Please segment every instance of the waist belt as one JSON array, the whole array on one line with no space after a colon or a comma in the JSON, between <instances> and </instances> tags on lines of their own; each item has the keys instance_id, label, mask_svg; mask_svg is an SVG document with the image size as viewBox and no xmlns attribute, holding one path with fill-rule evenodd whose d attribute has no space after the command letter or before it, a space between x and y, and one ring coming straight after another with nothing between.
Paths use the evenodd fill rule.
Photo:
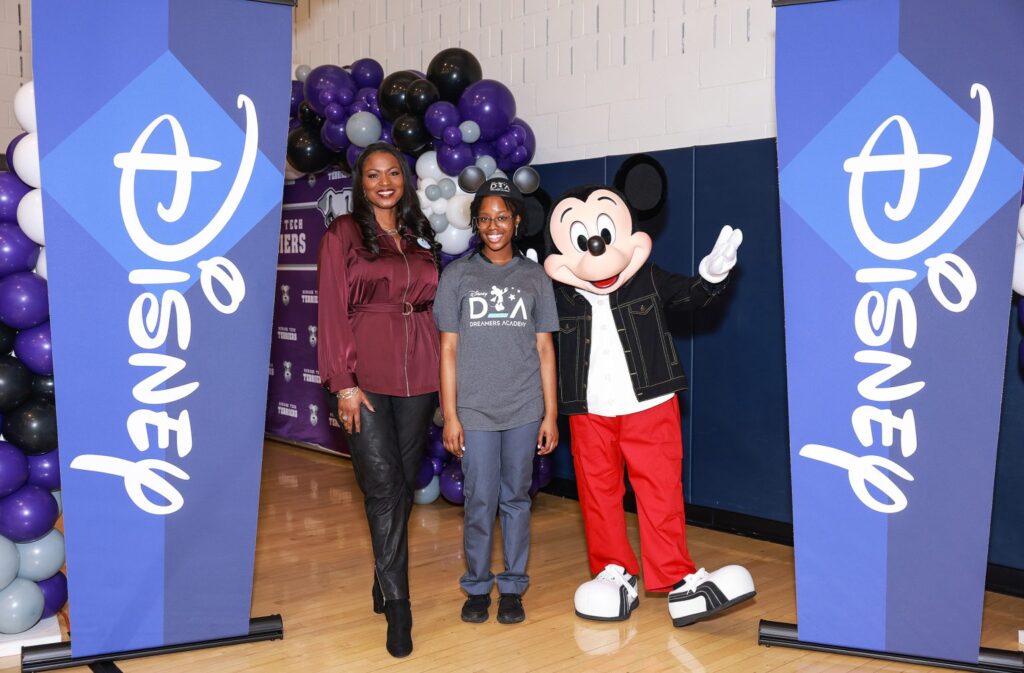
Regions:
<instances>
[{"instance_id":1,"label":"waist belt","mask_svg":"<svg viewBox=\"0 0 1024 673\"><path fill-rule=\"evenodd\" d=\"M370 313L400 313L404 315L408 315L429 310L432 306L433 302L426 302L418 304L412 304L408 302L400 303L382 303L360 304L351 305L348 310L352 313L357 313L361 312Z\"/></svg>"}]
</instances>

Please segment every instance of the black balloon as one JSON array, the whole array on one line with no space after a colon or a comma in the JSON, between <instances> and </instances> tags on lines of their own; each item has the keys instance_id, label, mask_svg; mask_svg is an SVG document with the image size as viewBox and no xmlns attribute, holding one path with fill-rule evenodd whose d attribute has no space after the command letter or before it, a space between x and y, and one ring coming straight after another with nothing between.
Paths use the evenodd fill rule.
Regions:
<instances>
[{"instance_id":1,"label":"black balloon","mask_svg":"<svg viewBox=\"0 0 1024 673\"><path fill-rule=\"evenodd\" d=\"M1 322L0 323L0 354L8 354L13 350L15 337L18 331Z\"/></svg>"},{"instance_id":2,"label":"black balloon","mask_svg":"<svg viewBox=\"0 0 1024 673\"><path fill-rule=\"evenodd\" d=\"M304 127L299 127L291 131L288 136L287 147L287 157L290 164L297 170L303 173L315 173L321 171L331 163L336 154L322 144L319 133Z\"/></svg>"},{"instance_id":3,"label":"black balloon","mask_svg":"<svg viewBox=\"0 0 1024 673\"><path fill-rule=\"evenodd\" d=\"M47 453L57 448L58 444L56 414L56 410L53 403L40 399L33 398L3 416L3 432L5 439L19 448L28 455L37 455Z\"/></svg>"},{"instance_id":4,"label":"black balloon","mask_svg":"<svg viewBox=\"0 0 1024 673\"><path fill-rule=\"evenodd\" d=\"M55 402L55 393L54 380L53 376L37 375L33 377L31 385L31 395L35 397L53 402Z\"/></svg>"},{"instance_id":5,"label":"black balloon","mask_svg":"<svg viewBox=\"0 0 1024 673\"><path fill-rule=\"evenodd\" d=\"M306 100L299 104L297 116L303 127L319 132L325 121L324 117L318 114Z\"/></svg>"},{"instance_id":6,"label":"black balloon","mask_svg":"<svg viewBox=\"0 0 1024 673\"><path fill-rule=\"evenodd\" d=\"M378 104L385 119L394 120L409 111L407 97L409 86L420 77L417 74L409 71L398 71L385 77L378 90Z\"/></svg>"},{"instance_id":7,"label":"black balloon","mask_svg":"<svg viewBox=\"0 0 1024 673\"><path fill-rule=\"evenodd\" d=\"M431 61L427 70L427 77L437 88L441 99L449 102L456 103L463 92L469 85L482 79L482 69L479 61L474 55L462 48L450 48L440 51Z\"/></svg>"},{"instance_id":8,"label":"black balloon","mask_svg":"<svg viewBox=\"0 0 1024 673\"><path fill-rule=\"evenodd\" d=\"M32 384L33 374L21 361L10 355L2 355L0 359L0 413L4 413L20 404L29 397L32 391Z\"/></svg>"},{"instance_id":9,"label":"black balloon","mask_svg":"<svg viewBox=\"0 0 1024 673\"><path fill-rule=\"evenodd\" d=\"M422 116L430 105L440 100L439 92L434 84L426 79L417 79L410 84L407 91L406 101L409 111L418 115Z\"/></svg>"},{"instance_id":10,"label":"black balloon","mask_svg":"<svg viewBox=\"0 0 1024 673\"><path fill-rule=\"evenodd\" d=\"M431 138L421 118L412 113L407 113L395 119L392 128L392 134L396 147L407 153L415 153L427 146Z\"/></svg>"}]
</instances>

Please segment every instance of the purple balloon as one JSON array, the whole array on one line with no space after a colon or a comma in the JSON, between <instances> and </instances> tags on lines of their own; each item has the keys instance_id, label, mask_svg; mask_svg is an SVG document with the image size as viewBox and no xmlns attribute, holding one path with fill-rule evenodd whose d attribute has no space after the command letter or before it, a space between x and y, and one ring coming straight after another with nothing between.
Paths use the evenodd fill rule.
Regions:
<instances>
[{"instance_id":1,"label":"purple balloon","mask_svg":"<svg viewBox=\"0 0 1024 673\"><path fill-rule=\"evenodd\" d=\"M530 498L534 497L541 488L540 482L538 476L536 472L534 472L531 479L531 484L528 491Z\"/></svg>"},{"instance_id":2,"label":"purple balloon","mask_svg":"<svg viewBox=\"0 0 1024 673\"><path fill-rule=\"evenodd\" d=\"M53 374L53 367L50 322L46 321L34 327L20 331L16 336L14 350L16 356L35 374L48 376Z\"/></svg>"},{"instance_id":3,"label":"purple balloon","mask_svg":"<svg viewBox=\"0 0 1024 673\"><path fill-rule=\"evenodd\" d=\"M58 507L56 501L48 490L33 484L26 484L13 493L0 500L0 534L15 542L27 542L40 538L51 530L58 517Z\"/></svg>"},{"instance_id":4,"label":"purple balloon","mask_svg":"<svg viewBox=\"0 0 1024 673\"><path fill-rule=\"evenodd\" d=\"M429 459L431 463L434 475L440 475L446 465L445 461L441 458L431 456Z\"/></svg>"},{"instance_id":5,"label":"purple balloon","mask_svg":"<svg viewBox=\"0 0 1024 673\"><path fill-rule=\"evenodd\" d=\"M346 107L352 103L355 98L355 91L350 88L344 87L336 90L337 98L336 102L341 105Z\"/></svg>"},{"instance_id":6,"label":"purple balloon","mask_svg":"<svg viewBox=\"0 0 1024 673\"><path fill-rule=\"evenodd\" d=\"M491 142L483 141L477 141L471 145L473 151L474 159L478 159L482 156L489 156L493 158L497 158L497 153L495 145Z\"/></svg>"},{"instance_id":7,"label":"purple balloon","mask_svg":"<svg viewBox=\"0 0 1024 673\"><path fill-rule=\"evenodd\" d=\"M432 457L443 458L449 454L444 447L442 437L438 436L439 437L431 437L427 443L426 454Z\"/></svg>"},{"instance_id":8,"label":"purple balloon","mask_svg":"<svg viewBox=\"0 0 1024 673\"><path fill-rule=\"evenodd\" d=\"M359 89L356 93L354 99L356 101L360 101L368 103L372 100L376 100L377 92L376 88L365 87Z\"/></svg>"},{"instance_id":9,"label":"purple balloon","mask_svg":"<svg viewBox=\"0 0 1024 673\"><path fill-rule=\"evenodd\" d=\"M349 114L350 116L355 114L358 112L370 111L370 105L367 101L363 100L356 100L348 107Z\"/></svg>"},{"instance_id":10,"label":"purple balloon","mask_svg":"<svg viewBox=\"0 0 1024 673\"><path fill-rule=\"evenodd\" d=\"M424 124L430 134L435 138L441 139L446 127L457 127L462 120L458 110L454 104L444 101L439 101L430 105L425 112L423 118Z\"/></svg>"},{"instance_id":11,"label":"purple balloon","mask_svg":"<svg viewBox=\"0 0 1024 673\"><path fill-rule=\"evenodd\" d=\"M460 143L454 146L448 145L442 145L437 151L437 162L442 171L450 176L456 176L466 167L474 163L474 159L471 147L465 143Z\"/></svg>"},{"instance_id":12,"label":"purple balloon","mask_svg":"<svg viewBox=\"0 0 1024 673\"><path fill-rule=\"evenodd\" d=\"M20 180L13 172L3 171L0 175L0 221L16 222L17 208L18 204L24 195L28 193L32 188Z\"/></svg>"},{"instance_id":13,"label":"purple balloon","mask_svg":"<svg viewBox=\"0 0 1024 673\"><path fill-rule=\"evenodd\" d=\"M525 147L519 146L514 150L510 156L510 158L516 168L524 165L527 163L528 153Z\"/></svg>"},{"instance_id":14,"label":"purple balloon","mask_svg":"<svg viewBox=\"0 0 1024 673\"><path fill-rule=\"evenodd\" d=\"M483 79L470 85L463 93L459 100L458 109L463 119L475 121L480 127L480 139L485 140L492 140L506 131L516 114L516 106L513 94L504 84L495 80Z\"/></svg>"},{"instance_id":15,"label":"purple balloon","mask_svg":"<svg viewBox=\"0 0 1024 673\"><path fill-rule=\"evenodd\" d=\"M453 504L460 505L464 503L464 475L459 461L453 461L444 468L439 478L439 482L441 494L444 498Z\"/></svg>"},{"instance_id":16,"label":"purple balloon","mask_svg":"<svg viewBox=\"0 0 1024 673\"><path fill-rule=\"evenodd\" d=\"M28 483L36 485L50 491L59 490L61 486L58 449L55 449L45 454L27 456L28 476Z\"/></svg>"},{"instance_id":17,"label":"purple balloon","mask_svg":"<svg viewBox=\"0 0 1024 673\"><path fill-rule=\"evenodd\" d=\"M29 478L30 468L27 456L19 449L6 441L0 441L0 498L9 495L23 486Z\"/></svg>"},{"instance_id":18,"label":"purple balloon","mask_svg":"<svg viewBox=\"0 0 1024 673\"><path fill-rule=\"evenodd\" d=\"M12 161L15 148L22 138L26 137L28 135L26 131L13 138L7 146L6 156L9 166Z\"/></svg>"},{"instance_id":19,"label":"purple balloon","mask_svg":"<svg viewBox=\"0 0 1024 673\"><path fill-rule=\"evenodd\" d=\"M525 134L525 138L519 144L527 149L528 155L525 163L527 164L532 160L535 155L536 149L536 137L531 127L526 122L519 118L517 118L512 121L511 132L519 134L517 129L521 128L523 133Z\"/></svg>"},{"instance_id":20,"label":"purple balloon","mask_svg":"<svg viewBox=\"0 0 1024 673\"><path fill-rule=\"evenodd\" d=\"M47 283L43 278L31 272L26 271L12 274L0 280L0 320L9 326L21 330L36 326L45 321L49 315L47 291Z\"/></svg>"},{"instance_id":21,"label":"purple balloon","mask_svg":"<svg viewBox=\"0 0 1024 673\"><path fill-rule=\"evenodd\" d=\"M305 99L317 114L324 115L324 109L320 97L322 92L328 89L340 89L345 88L356 89L355 84L350 74L338 66L332 65L322 65L313 69L306 78L304 85L304 93Z\"/></svg>"},{"instance_id":22,"label":"purple balloon","mask_svg":"<svg viewBox=\"0 0 1024 673\"><path fill-rule=\"evenodd\" d=\"M514 124L509 128L509 133L515 141L518 146L524 143L526 139L526 132L524 128L520 126Z\"/></svg>"},{"instance_id":23,"label":"purple balloon","mask_svg":"<svg viewBox=\"0 0 1024 673\"><path fill-rule=\"evenodd\" d=\"M37 244L27 237L16 223L0 222L0 277L23 271L29 271L34 268L39 256L40 248Z\"/></svg>"},{"instance_id":24,"label":"purple balloon","mask_svg":"<svg viewBox=\"0 0 1024 673\"><path fill-rule=\"evenodd\" d=\"M351 70L352 78L359 87L371 87L375 89L379 86L383 79L384 75L384 71L382 65L377 61L371 58L364 58L354 61L351 65Z\"/></svg>"},{"instance_id":25,"label":"purple balloon","mask_svg":"<svg viewBox=\"0 0 1024 673\"><path fill-rule=\"evenodd\" d=\"M434 467L430 457L428 456L424 456L415 478L415 489L419 490L426 487L432 480L434 476Z\"/></svg>"},{"instance_id":26,"label":"purple balloon","mask_svg":"<svg viewBox=\"0 0 1024 673\"><path fill-rule=\"evenodd\" d=\"M346 159L350 167L354 170L358 159L365 148L352 144L348 146L346 153Z\"/></svg>"},{"instance_id":27,"label":"purple balloon","mask_svg":"<svg viewBox=\"0 0 1024 673\"><path fill-rule=\"evenodd\" d=\"M303 126L301 120L296 117L294 117L289 120L289 131L293 130L298 127Z\"/></svg>"},{"instance_id":28,"label":"purple balloon","mask_svg":"<svg viewBox=\"0 0 1024 673\"><path fill-rule=\"evenodd\" d=\"M42 614L42 618L46 618L52 616L61 610L67 602L68 595L67 582L66 578L63 573L59 572L53 576L37 583L43 594L44 600L44 609Z\"/></svg>"},{"instance_id":29,"label":"purple balloon","mask_svg":"<svg viewBox=\"0 0 1024 673\"><path fill-rule=\"evenodd\" d=\"M506 133L498 138L495 142L498 157L505 157L510 155L517 147L514 137L510 134Z\"/></svg>"},{"instance_id":30,"label":"purple balloon","mask_svg":"<svg viewBox=\"0 0 1024 673\"><path fill-rule=\"evenodd\" d=\"M344 106L338 102L333 102L325 106L325 118L330 122L340 123L344 122L346 116Z\"/></svg>"},{"instance_id":31,"label":"purple balloon","mask_svg":"<svg viewBox=\"0 0 1024 673\"><path fill-rule=\"evenodd\" d=\"M450 126L445 128L442 135L442 139L445 144L451 146L456 146L462 142L462 137L460 129L456 126Z\"/></svg>"},{"instance_id":32,"label":"purple balloon","mask_svg":"<svg viewBox=\"0 0 1024 673\"><path fill-rule=\"evenodd\" d=\"M326 113L326 107L331 104L336 102L338 99L338 89L334 87L326 87L320 91L318 98Z\"/></svg>"},{"instance_id":33,"label":"purple balloon","mask_svg":"<svg viewBox=\"0 0 1024 673\"><path fill-rule=\"evenodd\" d=\"M383 119L381 126L382 126L380 141L383 142L394 145L394 142L392 132L392 122ZM413 175L415 175L415 170L413 170Z\"/></svg>"},{"instance_id":34,"label":"purple balloon","mask_svg":"<svg viewBox=\"0 0 1024 673\"><path fill-rule=\"evenodd\" d=\"M431 441L439 439L442 437L442 428L432 423L428 426L428 441Z\"/></svg>"},{"instance_id":35,"label":"purple balloon","mask_svg":"<svg viewBox=\"0 0 1024 673\"><path fill-rule=\"evenodd\" d=\"M321 140L327 148L335 152L339 152L345 149L351 144L347 136L344 123L327 122L321 128Z\"/></svg>"},{"instance_id":36,"label":"purple balloon","mask_svg":"<svg viewBox=\"0 0 1024 673\"><path fill-rule=\"evenodd\" d=\"M1018 319L1019 324L1022 329L1024 329L1024 297L1019 297L1017 301Z\"/></svg>"}]
</instances>

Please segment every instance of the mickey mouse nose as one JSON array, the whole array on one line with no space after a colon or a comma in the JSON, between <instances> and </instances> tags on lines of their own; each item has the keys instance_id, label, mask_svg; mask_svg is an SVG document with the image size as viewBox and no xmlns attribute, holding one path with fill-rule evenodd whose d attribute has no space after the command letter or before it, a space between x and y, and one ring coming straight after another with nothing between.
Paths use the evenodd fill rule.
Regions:
<instances>
[{"instance_id":1,"label":"mickey mouse nose","mask_svg":"<svg viewBox=\"0 0 1024 673\"><path fill-rule=\"evenodd\" d=\"M606 249L606 242L599 236L591 236L587 242L587 246L590 253L595 256L599 256L605 253Z\"/></svg>"}]
</instances>

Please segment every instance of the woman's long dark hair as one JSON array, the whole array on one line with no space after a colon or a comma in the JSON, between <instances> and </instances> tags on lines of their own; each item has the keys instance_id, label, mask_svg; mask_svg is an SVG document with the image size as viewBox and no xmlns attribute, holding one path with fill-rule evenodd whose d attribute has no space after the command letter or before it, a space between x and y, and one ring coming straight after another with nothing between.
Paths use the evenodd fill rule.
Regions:
<instances>
[{"instance_id":1,"label":"woman's long dark hair","mask_svg":"<svg viewBox=\"0 0 1024 673\"><path fill-rule=\"evenodd\" d=\"M360 228L364 247L376 257L380 251L378 240L379 231L372 204L368 201L362 185L363 168L368 156L378 152L386 152L395 158L403 176L403 192L396 206L396 223L401 234L409 233L414 237L426 240L430 245L436 264L439 247L427 217L422 213L415 190L412 173L403 154L390 144L381 141L370 145L360 154L353 169L352 200L352 216Z\"/></svg>"}]
</instances>

